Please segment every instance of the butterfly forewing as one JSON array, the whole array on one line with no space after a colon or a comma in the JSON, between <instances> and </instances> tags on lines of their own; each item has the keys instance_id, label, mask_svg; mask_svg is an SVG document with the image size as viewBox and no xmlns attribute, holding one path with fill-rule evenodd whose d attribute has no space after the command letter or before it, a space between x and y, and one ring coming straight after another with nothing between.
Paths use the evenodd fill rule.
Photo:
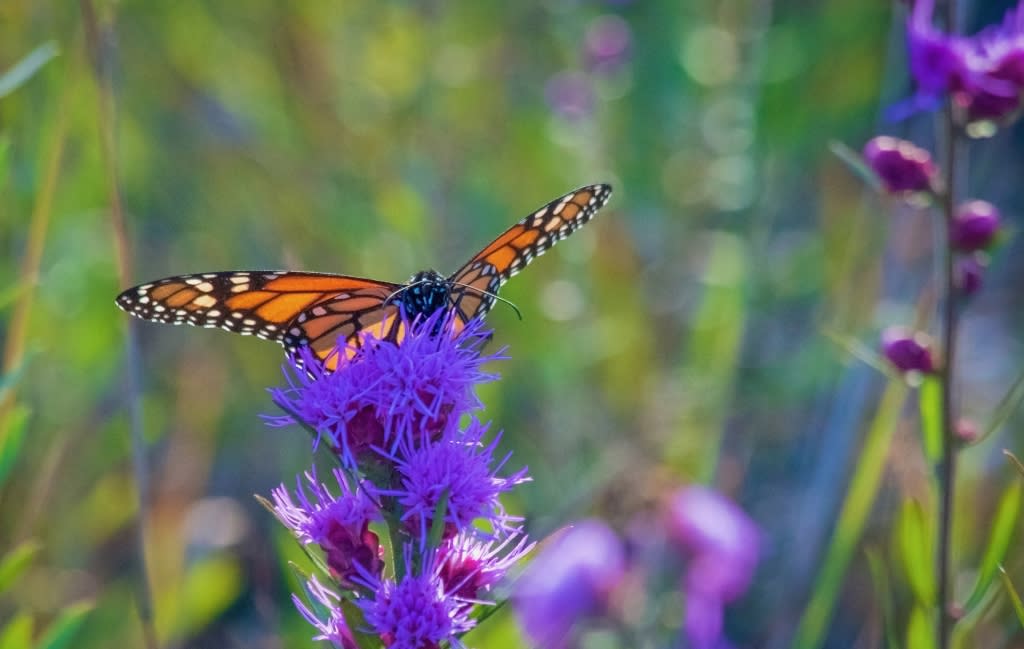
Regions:
<instances>
[{"instance_id":1,"label":"butterfly forewing","mask_svg":"<svg viewBox=\"0 0 1024 649\"><path fill-rule=\"evenodd\" d=\"M579 188L549 203L512 226L449 277L452 286L450 302L463 322L485 313L494 305L494 296L501 285L524 268L534 259L587 223L608 200L612 190L608 184L597 184Z\"/></svg>"},{"instance_id":2,"label":"butterfly forewing","mask_svg":"<svg viewBox=\"0 0 1024 649\"><path fill-rule=\"evenodd\" d=\"M283 343L288 336L289 326L297 316L321 303L347 296L371 299L378 305L399 286L392 283L338 275L285 271L230 271L170 277L134 287L123 292L116 299L118 306L136 317L157 322L221 328L244 335L253 335Z\"/></svg>"}]
</instances>

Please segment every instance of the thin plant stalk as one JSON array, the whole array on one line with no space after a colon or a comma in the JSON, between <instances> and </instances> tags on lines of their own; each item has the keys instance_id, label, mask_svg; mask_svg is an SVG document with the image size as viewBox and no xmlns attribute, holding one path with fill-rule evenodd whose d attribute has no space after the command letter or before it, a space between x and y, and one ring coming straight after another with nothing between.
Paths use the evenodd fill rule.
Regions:
<instances>
[{"instance_id":1,"label":"thin plant stalk","mask_svg":"<svg viewBox=\"0 0 1024 649\"><path fill-rule=\"evenodd\" d=\"M120 191L114 122L116 106L112 80L112 64L107 36L102 29L91 0L80 0L80 8L86 35L86 50L92 63L98 89L98 123L102 162L107 180L110 215L119 282L123 286L128 284L131 275L130 258ZM138 388L138 350L133 322L126 318L124 396L128 411L132 450L133 469L138 495L138 505L135 526L138 584L137 609L146 649L157 649L158 643L154 622L152 588L145 559L149 493L149 475L142 432L142 414Z\"/></svg>"},{"instance_id":2,"label":"thin plant stalk","mask_svg":"<svg viewBox=\"0 0 1024 649\"><path fill-rule=\"evenodd\" d=\"M956 471L956 448L953 393L955 346L958 320L952 244L950 234L955 212L957 189L959 136L951 99L940 117L942 160L945 176L945 188L940 205L942 216L941 223L945 231L940 238L944 245L941 250L943 279L942 322L942 353L944 358L939 369L943 436L942 453L938 469L939 505L939 533L937 563L937 631L938 649L949 649L953 622L949 609L950 599L951 543ZM957 33L957 6L955 0L947 0L945 20L949 33Z\"/></svg>"}]
</instances>

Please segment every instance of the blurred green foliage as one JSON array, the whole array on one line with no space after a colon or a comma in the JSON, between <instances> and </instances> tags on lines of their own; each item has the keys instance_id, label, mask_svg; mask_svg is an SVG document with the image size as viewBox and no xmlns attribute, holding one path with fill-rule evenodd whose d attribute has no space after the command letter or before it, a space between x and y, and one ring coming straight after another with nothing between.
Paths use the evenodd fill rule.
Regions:
<instances>
[{"instance_id":1,"label":"blurred green foliage","mask_svg":"<svg viewBox=\"0 0 1024 649\"><path fill-rule=\"evenodd\" d=\"M668 483L710 481L751 510L771 542L755 589L727 625L739 645L788 647L820 573L832 592L807 610L827 646L846 647L882 614L869 575L859 540L885 545L896 525L904 554L872 561L877 575L888 560L898 636L927 643L932 627L909 594L927 587L910 558L924 561L925 526L900 504L923 495L930 477L911 409L897 396L877 403L884 381L820 334L823 328L867 342L892 318L912 320L919 287L927 280L927 223L882 208L828 151L833 139L857 148L874 130L879 104L902 96L897 39L879 28L893 20L889 1L590 1L448 3L352 0L248 3L6 0L0 4L0 324L5 343L0 448L0 566L18 565L17 595L0 594L0 647L141 646L136 535L139 495L133 475L126 395L139 394L151 485L142 516L158 636L169 647L310 647L312 632L289 602L297 586L285 562L303 557L253 498L308 467L310 443L303 431L266 429L257 415L273 410L264 388L280 383L280 348L218 332L139 325L139 383L125 388L125 317L112 303L123 286L179 272L290 267L400 280L425 267L450 271L522 215L577 185L608 180L617 191L595 222L514 279L502 292L526 314L522 322L500 305L488 319L512 357L495 368L505 377L482 395L516 462L528 464L535 481L507 503L540 537L574 517L596 512L622 524L656 500ZM983 415L996 406L1021 357L1012 335L1021 303L1010 290L1021 264L997 263L966 330L988 342L967 344L966 409ZM987 523L1009 474L992 450L1013 442L994 434L963 465L961 503L976 505L956 523L960 560L994 578ZM525 646L505 608L467 638L472 646ZM629 45L612 61L596 56L595 24L610 17L628 26ZM116 168L129 252L122 278L111 210L111 170ZM1019 178L1021 155L992 146L977 164ZM836 519L844 535L834 571L819 570ZM1011 182L994 178L986 189L1012 212ZM1022 581L1020 556L1005 556L1007 589ZM104 127L114 134L114 164L102 154ZM1015 513L996 536L1002 548L1018 526ZM853 512L837 518L852 478ZM25 563L16 548L38 548Z\"/></svg>"}]
</instances>

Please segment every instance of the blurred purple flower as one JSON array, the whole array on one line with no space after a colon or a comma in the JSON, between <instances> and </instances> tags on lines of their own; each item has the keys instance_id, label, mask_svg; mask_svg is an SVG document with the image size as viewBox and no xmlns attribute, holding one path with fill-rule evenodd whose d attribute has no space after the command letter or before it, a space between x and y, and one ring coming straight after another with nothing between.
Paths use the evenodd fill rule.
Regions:
<instances>
[{"instance_id":1,"label":"blurred purple flower","mask_svg":"<svg viewBox=\"0 0 1024 649\"><path fill-rule=\"evenodd\" d=\"M953 247L964 252L972 252L988 248L995 239L1000 227L1000 214L998 209L989 202L980 200L973 200L958 206L950 230L950 241Z\"/></svg>"},{"instance_id":2,"label":"blurred purple flower","mask_svg":"<svg viewBox=\"0 0 1024 649\"><path fill-rule=\"evenodd\" d=\"M691 646L697 649L710 649L721 645L724 606L741 596L748 588L759 559L760 536L755 524L740 508L714 490L701 486L688 486L677 490L665 501L664 516L669 538L687 561L687 569L683 582L686 607L684 630Z\"/></svg>"},{"instance_id":3,"label":"blurred purple flower","mask_svg":"<svg viewBox=\"0 0 1024 649\"><path fill-rule=\"evenodd\" d=\"M1002 24L988 27L972 37L945 34L933 25L934 0L916 0L907 23L907 38L911 71L917 85L917 94L907 102L894 108L892 116L900 119L918 110L928 110L938 107L944 96L951 95L960 121L968 123L984 120L1003 122L1017 113L1024 84L1024 11L1020 5L1008 12Z\"/></svg>"},{"instance_id":4,"label":"blurred purple flower","mask_svg":"<svg viewBox=\"0 0 1024 649\"><path fill-rule=\"evenodd\" d=\"M545 96L548 103L555 112L566 119L575 120L584 118L592 114L595 104L595 99L591 81L587 76L579 72L563 71L552 77L547 83L545 89Z\"/></svg>"},{"instance_id":5,"label":"blurred purple flower","mask_svg":"<svg viewBox=\"0 0 1024 649\"><path fill-rule=\"evenodd\" d=\"M513 603L522 628L536 646L548 649L563 649L570 646L573 629L578 623L601 616L607 610L612 592L624 577L626 569L626 556L623 544L617 535L603 522L591 519L583 521L556 533L554 538L534 559L515 585Z\"/></svg>"},{"instance_id":6,"label":"blurred purple flower","mask_svg":"<svg viewBox=\"0 0 1024 649\"><path fill-rule=\"evenodd\" d=\"M443 498L445 503L445 539L471 526L476 519L485 518L496 529L509 529L518 519L506 515L499 499L499 495L528 480L525 467L504 479L496 474L510 458L508 453L495 465L493 454L500 440L500 433L486 446L483 439L488 427L473 418L464 431L453 427L440 440L421 444L417 447L407 444L400 447L400 454L393 459L401 480L401 488L378 490L383 495L394 496L403 509L402 520L425 539L435 514Z\"/></svg>"},{"instance_id":7,"label":"blurred purple flower","mask_svg":"<svg viewBox=\"0 0 1024 649\"><path fill-rule=\"evenodd\" d=\"M931 338L922 332L915 332L907 328L898 326L890 326L883 331L881 337L883 354L896 369L903 373L912 372L931 373L935 371L935 367L931 349Z\"/></svg>"},{"instance_id":8,"label":"blurred purple flower","mask_svg":"<svg viewBox=\"0 0 1024 649\"><path fill-rule=\"evenodd\" d=\"M983 256L978 254L971 254L959 258L956 262L954 280L956 287L965 295L972 295L979 291L982 287L984 282L984 274L986 266L983 260Z\"/></svg>"},{"instance_id":9,"label":"blurred purple flower","mask_svg":"<svg viewBox=\"0 0 1024 649\"><path fill-rule=\"evenodd\" d=\"M934 191L937 183L938 171L928 151L910 142L889 136L877 136L868 141L864 146L863 155L866 163L874 172L887 192L894 194L910 194Z\"/></svg>"},{"instance_id":10,"label":"blurred purple flower","mask_svg":"<svg viewBox=\"0 0 1024 649\"><path fill-rule=\"evenodd\" d=\"M377 534L369 530L369 522L382 520L378 509L362 489L351 490L343 473L337 468L334 473L341 494L336 497L332 495L326 485L318 481L314 469L305 474L312 497L308 495L300 477L295 491L298 502L293 501L291 492L282 484L272 491L274 511L280 521L293 532L301 543L319 545L324 552L332 577L344 585L349 585L358 565L366 572L379 574L383 567L382 551Z\"/></svg>"},{"instance_id":11,"label":"blurred purple flower","mask_svg":"<svg viewBox=\"0 0 1024 649\"><path fill-rule=\"evenodd\" d=\"M413 327L406 323L408 334L400 345L379 341L367 335L350 360L341 360L338 369L332 372L321 365L306 347L285 367L288 387L271 389L273 400L289 415L266 418L271 426L285 426L299 420L325 437L346 468L355 468L360 459L389 447L392 451L412 434L440 436L451 417L481 407L473 389L476 384L494 380L496 375L484 372L480 367L502 354L482 355L480 349L488 336L482 331L482 321L474 320L457 335L452 334L453 320L442 311ZM345 357L343 346L338 357Z\"/></svg>"},{"instance_id":12,"label":"blurred purple flower","mask_svg":"<svg viewBox=\"0 0 1024 649\"><path fill-rule=\"evenodd\" d=\"M596 71L612 71L628 59L632 36L632 31L630 26L622 17L612 14L595 17L587 28L585 39L585 47L586 57L589 69Z\"/></svg>"}]
</instances>

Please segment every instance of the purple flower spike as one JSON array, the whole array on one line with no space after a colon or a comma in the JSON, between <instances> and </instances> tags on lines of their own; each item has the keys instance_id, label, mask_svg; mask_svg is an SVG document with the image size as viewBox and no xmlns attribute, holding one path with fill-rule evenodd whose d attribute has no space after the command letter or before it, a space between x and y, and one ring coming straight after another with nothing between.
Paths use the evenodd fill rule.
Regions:
<instances>
[{"instance_id":1,"label":"purple flower spike","mask_svg":"<svg viewBox=\"0 0 1024 649\"><path fill-rule=\"evenodd\" d=\"M888 136L877 136L866 143L863 154L866 163L874 172L888 193L900 195L935 191L937 185L938 171L927 151L907 141Z\"/></svg>"},{"instance_id":2,"label":"purple flower spike","mask_svg":"<svg viewBox=\"0 0 1024 649\"><path fill-rule=\"evenodd\" d=\"M424 320L406 321L398 343L364 336L359 344L334 350L339 363L334 371L325 368L308 348L301 349L286 371L288 387L272 391L275 401L288 415L270 419L271 426L300 422L324 439L343 465L334 471L338 489L322 484L311 470L293 491L281 486L272 491L274 513L302 544L318 544L326 560L320 566L337 592L321 586L315 577L308 581L306 602L294 598L299 611L319 632L315 639L329 641L340 649L382 645L391 649L465 649L458 637L476 625L481 607L511 566L534 547L520 526L521 519L507 514L500 500L501 494L528 480L525 468L500 477L509 455L495 455L501 435L486 439L488 427L471 415L482 406L474 392L475 385L498 378L482 369L484 363L504 356L480 353L489 334L476 319L458 331L452 314L439 312ZM402 553L397 565L385 571L384 550L370 523L385 525L393 547ZM347 627L344 611L362 612Z\"/></svg>"},{"instance_id":3,"label":"purple flower spike","mask_svg":"<svg viewBox=\"0 0 1024 649\"><path fill-rule=\"evenodd\" d=\"M904 327L894 326L882 331L882 344L883 354L895 368L904 373L910 372L933 373L935 369L931 348L931 338L921 332L914 332Z\"/></svg>"},{"instance_id":4,"label":"purple flower spike","mask_svg":"<svg viewBox=\"0 0 1024 649\"><path fill-rule=\"evenodd\" d=\"M997 208L989 202L980 200L974 200L961 205L956 212L950 230L950 243L957 249L964 252L972 252L988 248L995 239L1000 227L1000 214Z\"/></svg>"},{"instance_id":5,"label":"purple flower spike","mask_svg":"<svg viewBox=\"0 0 1024 649\"><path fill-rule=\"evenodd\" d=\"M740 508L713 490L702 486L691 486L679 489L669 496L664 505L665 522L669 537L687 561L688 567L683 583L686 607L684 629L690 645L698 649L710 649L721 646L724 606L741 596L748 588L758 562L760 541L757 527Z\"/></svg>"},{"instance_id":6,"label":"purple flower spike","mask_svg":"<svg viewBox=\"0 0 1024 649\"><path fill-rule=\"evenodd\" d=\"M310 496L299 478L295 492L298 502L293 501L291 492L282 485L272 491L275 513L281 522L290 529L303 544L318 544L324 552L331 575L343 585L350 585L352 576L361 571L379 574L383 567L383 549L376 534L368 529L370 522L381 518L377 509L363 490L351 490L342 472L335 468L334 473L341 494L335 498L326 486L318 481L314 469L306 474Z\"/></svg>"},{"instance_id":7,"label":"purple flower spike","mask_svg":"<svg viewBox=\"0 0 1024 649\"><path fill-rule=\"evenodd\" d=\"M441 500L445 499L445 518L446 538L469 527L476 518L488 518L497 529L510 529L519 519L506 516L499 500L499 495L528 480L525 467L507 478L498 477L497 472L508 460L508 455L495 464L493 455L500 438L498 434L490 444L484 445L483 439L488 427L473 419L464 432L454 428L439 441L422 445L414 449L404 449L400 456L394 458L402 481L402 489L380 492L396 497L404 510L403 519L425 540Z\"/></svg>"},{"instance_id":8,"label":"purple flower spike","mask_svg":"<svg viewBox=\"0 0 1024 649\"><path fill-rule=\"evenodd\" d=\"M983 260L985 255L973 254L958 259L956 263L954 279L956 288L964 295L972 295L978 292L982 288L984 281L984 276L986 265Z\"/></svg>"},{"instance_id":9,"label":"purple flower spike","mask_svg":"<svg viewBox=\"0 0 1024 649\"><path fill-rule=\"evenodd\" d=\"M408 333L399 345L375 339L368 335L350 360L342 360L337 370L331 372L320 365L305 347L292 362L287 375L289 388L271 390L275 403L294 416L268 417L268 422L275 426L289 425L299 419L327 440L346 468L353 469L359 462L386 448L395 449L413 433L439 436L446 428L453 415L477 409L481 405L473 390L475 385L498 378L482 370L483 363L502 357L500 353L483 356L479 350L488 337L480 320L471 321L458 335L453 334L453 320L445 313L439 312L413 327L406 323ZM345 358L343 346L338 355Z\"/></svg>"},{"instance_id":10,"label":"purple flower spike","mask_svg":"<svg viewBox=\"0 0 1024 649\"><path fill-rule=\"evenodd\" d=\"M548 649L565 649L571 646L572 634L577 624L602 615L608 608L613 591L622 581L627 567L624 547L618 536L603 522L596 520L585 520L557 533L556 538L537 555L516 584L513 601L521 626L536 646Z\"/></svg>"}]
</instances>

